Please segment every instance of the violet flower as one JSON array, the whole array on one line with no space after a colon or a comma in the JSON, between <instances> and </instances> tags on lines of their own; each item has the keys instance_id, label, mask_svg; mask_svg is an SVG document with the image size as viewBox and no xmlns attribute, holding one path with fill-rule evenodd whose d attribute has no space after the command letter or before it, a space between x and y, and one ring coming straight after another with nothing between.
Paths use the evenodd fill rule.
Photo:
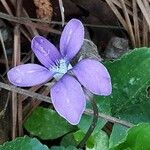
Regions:
<instances>
[{"instance_id":1,"label":"violet flower","mask_svg":"<svg viewBox=\"0 0 150 150\"><path fill-rule=\"evenodd\" d=\"M74 125L78 124L86 106L86 100L84 92L82 86L87 89L94 94L107 96L111 94L112 89L110 76L107 70L104 65L97 61L92 59L84 59L80 61L73 68L70 63L71 59L77 54L81 47L83 43L84 39L84 28L81 22L76 19L71 19L65 27L62 33L60 40L60 51L58 51L56 47L46 39L41 36L35 36L32 41L31 45L32 49L36 56L43 66L36 64L30 64L32 63L20 65L13 68L8 72L8 78L11 83L17 86L23 87L27 87L34 86L40 84L45 83L50 80L54 77L57 81L50 90L51 98L54 107L60 116L64 117L70 124ZM67 71L71 71L75 76L70 75Z\"/></svg>"}]
</instances>

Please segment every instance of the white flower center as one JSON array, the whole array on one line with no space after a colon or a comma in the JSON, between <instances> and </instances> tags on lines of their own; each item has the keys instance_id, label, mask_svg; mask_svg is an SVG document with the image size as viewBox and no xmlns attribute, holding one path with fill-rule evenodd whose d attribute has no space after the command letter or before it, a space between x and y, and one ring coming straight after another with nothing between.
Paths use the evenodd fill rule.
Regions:
<instances>
[{"instance_id":1,"label":"white flower center","mask_svg":"<svg viewBox=\"0 0 150 150\"><path fill-rule=\"evenodd\" d=\"M50 71L52 71L56 73L54 76L54 77L57 81L66 73L68 73L66 72L72 68L72 67L70 63L68 65L66 61L66 60L62 59L58 60L56 63L56 65L52 66L50 69Z\"/></svg>"}]
</instances>

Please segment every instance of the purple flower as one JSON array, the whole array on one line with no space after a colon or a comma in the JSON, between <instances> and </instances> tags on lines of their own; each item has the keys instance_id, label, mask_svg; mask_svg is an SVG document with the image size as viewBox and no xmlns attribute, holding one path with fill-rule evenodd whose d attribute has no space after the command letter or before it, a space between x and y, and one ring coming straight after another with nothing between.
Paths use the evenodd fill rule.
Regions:
<instances>
[{"instance_id":1,"label":"purple flower","mask_svg":"<svg viewBox=\"0 0 150 150\"><path fill-rule=\"evenodd\" d=\"M110 76L107 70L104 65L97 61L92 59L84 59L80 61L73 68L70 63L71 59L77 54L81 47L83 43L84 39L84 28L81 22L76 19L71 19L65 27L62 33L60 40L60 53L55 46L42 36L37 36L33 38L31 45L33 51L43 66L36 64L25 64L17 66L11 69L8 73L8 78L11 83L17 86L23 87L27 87L34 86L40 84L45 83L54 77L57 81L50 90L52 102L57 112L70 123L74 125L78 124L86 106L86 100L84 92L82 86L87 89L94 94L107 96L111 94L112 89ZM75 76L69 74L68 71L71 71Z\"/></svg>"}]
</instances>

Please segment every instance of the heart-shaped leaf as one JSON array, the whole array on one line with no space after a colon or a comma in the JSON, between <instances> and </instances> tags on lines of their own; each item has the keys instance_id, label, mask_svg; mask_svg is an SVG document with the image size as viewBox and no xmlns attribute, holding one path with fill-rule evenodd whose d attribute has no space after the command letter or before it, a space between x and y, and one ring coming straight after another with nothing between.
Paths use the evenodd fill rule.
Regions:
<instances>
[{"instance_id":1,"label":"heart-shaped leaf","mask_svg":"<svg viewBox=\"0 0 150 150\"><path fill-rule=\"evenodd\" d=\"M25 137L19 137L12 141L4 143L3 145L0 145L0 150L49 150L49 148L45 145L41 144L36 138L31 138L27 136L23 136Z\"/></svg>"},{"instance_id":2,"label":"heart-shaped leaf","mask_svg":"<svg viewBox=\"0 0 150 150\"><path fill-rule=\"evenodd\" d=\"M39 107L35 109L29 117L24 124L25 129L33 135L36 136L40 137L40 138L45 140L50 139L55 139L62 136L63 135L73 130L74 130L74 126L71 125L56 113L54 110L41 107Z\"/></svg>"},{"instance_id":3,"label":"heart-shaped leaf","mask_svg":"<svg viewBox=\"0 0 150 150\"><path fill-rule=\"evenodd\" d=\"M149 139L150 135L150 124L148 123L144 123L140 124L134 127L129 130L126 137L123 142L114 147L108 150L149 150L150 148L150 137Z\"/></svg>"}]
</instances>

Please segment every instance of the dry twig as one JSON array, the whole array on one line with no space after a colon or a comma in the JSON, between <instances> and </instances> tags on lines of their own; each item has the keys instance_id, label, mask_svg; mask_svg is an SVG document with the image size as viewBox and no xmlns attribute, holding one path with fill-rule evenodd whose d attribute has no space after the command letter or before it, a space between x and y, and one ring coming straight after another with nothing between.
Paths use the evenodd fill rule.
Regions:
<instances>
[{"instance_id":1,"label":"dry twig","mask_svg":"<svg viewBox=\"0 0 150 150\"><path fill-rule=\"evenodd\" d=\"M40 29L44 31L51 32L56 34L60 34L61 32L52 28L47 25L41 25L41 23L35 23L30 20L31 19L20 17L20 18L8 15L4 13L1 13L0 11L0 18L1 18L14 22L21 24L23 24L29 27L34 28Z\"/></svg>"},{"instance_id":2,"label":"dry twig","mask_svg":"<svg viewBox=\"0 0 150 150\"><path fill-rule=\"evenodd\" d=\"M62 21L62 25L63 27L65 22L64 9L62 0L59 0L59 4L61 15Z\"/></svg>"},{"instance_id":3,"label":"dry twig","mask_svg":"<svg viewBox=\"0 0 150 150\"><path fill-rule=\"evenodd\" d=\"M51 103L51 101L50 97L46 96L33 92L20 88L16 87L12 85L10 85L0 82L0 88L1 88L11 91L17 92L17 93L25 95L31 97L35 99L49 103ZM104 113L99 113L99 118L101 118L107 121L109 121L113 123L117 123L127 127L129 128L134 126L133 124L123 120L117 119L119 118L112 117L108 115L102 114ZM93 115L93 111L90 109L86 109L84 113L91 116Z\"/></svg>"},{"instance_id":4,"label":"dry twig","mask_svg":"<svg viewBox=\"0 0 150 150\"><path fill-rule=\"evenodd\" d=\"M14 28L14 45L13 60L13 66L16 66L20 64L21 51L20 48L21 48L20 43L21 45L20 40L20 24L16 24ZM17 105L17 94L16 92L12 92L12 139L15 139L17 135L17 119L18 107L16 107L20 105ZM22 0L17 0L16 3L17 4L16 7L17 5L16 9L16 13L17 17L20 17L21 16L22 4ZM18 124L20 123L19 121ZM20 132L20 127L19 130ZM19 113L21 113L20 111Z\"/></svg>"},{"instance_id":5,"label":"dry twig","mask_svg":"<svg viewBox=\"0 0 150 150\"><path fill-rule=\"evenodd\" d=\"M10 70L9 69L9 64L6 50L3 38L1 30L0 31L0 40L1 42L4 55L6 67L6 71Z\"/></svg>"}]
</instances>

